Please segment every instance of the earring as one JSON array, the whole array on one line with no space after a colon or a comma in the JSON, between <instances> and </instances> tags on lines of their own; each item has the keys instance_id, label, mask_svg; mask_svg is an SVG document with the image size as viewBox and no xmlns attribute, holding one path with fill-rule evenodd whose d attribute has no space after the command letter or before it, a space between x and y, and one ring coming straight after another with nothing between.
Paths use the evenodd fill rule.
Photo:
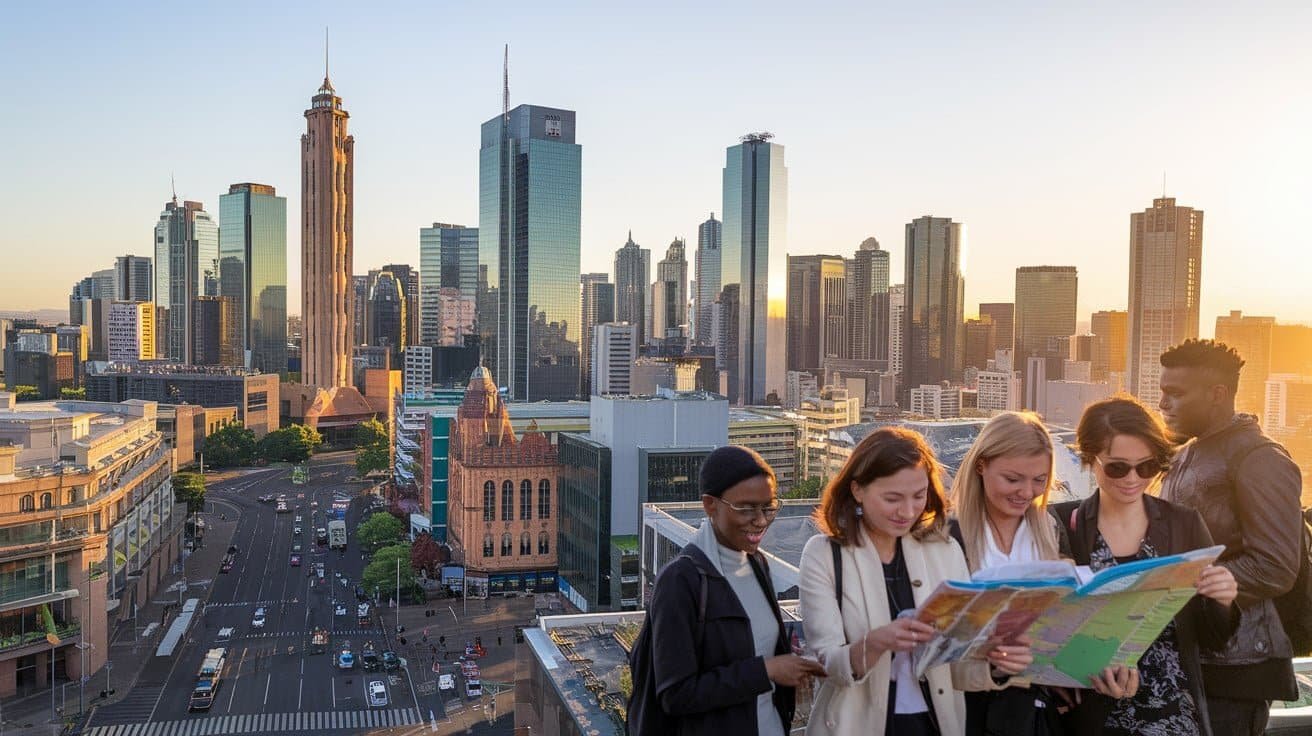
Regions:
<instances>
[{"instance_id":1,"label":"earring","mask_svg":"<svg viewBox=\"0 0 1312 736\"><path fill-rule=\"evenodd\" d=\"M855 508L855 515L860 519L863 515L863 508L861 504L857 504Z\"/></svg>"}]
</instances>

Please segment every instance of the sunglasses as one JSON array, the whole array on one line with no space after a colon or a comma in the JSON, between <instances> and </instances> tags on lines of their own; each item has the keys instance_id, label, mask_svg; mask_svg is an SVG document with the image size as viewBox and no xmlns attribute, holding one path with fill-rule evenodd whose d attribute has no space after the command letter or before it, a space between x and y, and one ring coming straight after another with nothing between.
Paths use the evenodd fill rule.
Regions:
<instances>
[{"instance_id":1,"label":"sunglasses","mask_svg":"<svg viewBox=\"0 0 1312 736\"><path fill-rule=\"evenodd\" d=\"M1120 479L1126 477L1132 470L1142 479L1149 479L1154 478L1166 470L1167 466L1155 458L1150 458L1135 465L1122 461L1111 461L1107 462L1095 457L1095 459L1109 478L1114 479Z\"/></svg>"}]
</instances>

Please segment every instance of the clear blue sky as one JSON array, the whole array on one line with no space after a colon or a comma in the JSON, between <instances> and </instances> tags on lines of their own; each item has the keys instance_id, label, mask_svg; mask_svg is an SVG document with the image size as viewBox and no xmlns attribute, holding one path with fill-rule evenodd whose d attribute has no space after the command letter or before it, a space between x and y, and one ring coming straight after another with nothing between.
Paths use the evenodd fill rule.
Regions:
<instances>
[{"instance_id":1,"label":"clear blue sky","mask_svg":"<svg viewBox=\"0 0 1312 736\"><path fill-rule=\"evenodd\" d=\"M511 44L511 101L574 108L583 152L583 271L607 271L628 230L658 258L675 235L695 241L697 224L719 208L724 149L745 132L770 129L786 147L790 173L789 252L850 254L866 236L877 236L901 273L904 223L923 214L954 217L968 226L967 312L980 301L1010 301L1017 265L1077 265L1082 321L1091 310L1126 306L1129 216L1163 191L1205 211L1202 332L1210 335L1215 315L1230 309L1312 322L1312 243L1306 215L1312 190L1311 10L1290 3L1184 4L1153 9L1119 1L1075 10L1016 4L661 3L630 9L611 3L419 3L366 9L361 3L225 3L207 4L83 3L80 7L15 5L0 26L0 86L5 98L3 175L0 179L0 309L64 307L72 282L126 253L151 255L151 233L175 173L180 197L203 200L212 214L230 182L270 183L288 198L290 287L299 295L299 142L305 109L323 74L323 27L331 26L332 80L350 113L356 143L355 272L391 262L418 264L417 229L438 220L476 225L478 124L499 112L502 43Z\"/></svg>"}]
</instances>

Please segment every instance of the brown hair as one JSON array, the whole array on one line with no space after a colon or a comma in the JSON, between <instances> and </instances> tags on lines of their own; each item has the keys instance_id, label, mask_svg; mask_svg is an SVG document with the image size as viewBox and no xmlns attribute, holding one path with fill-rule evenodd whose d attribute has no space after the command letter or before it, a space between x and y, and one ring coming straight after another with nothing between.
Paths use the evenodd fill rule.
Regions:
<instances>
[{"instance_id":1,"label":"brown hair","mask_svg":"<svg viewBox=\"0 0 1312 736\"><path fill-rule=\"evenodd\" d=\"M853 484L864 485L880 478L891 476L906 468L924 467L929 482L926 509L910 530L912 535L917 540L933 535L944 538L947 522L947 504L942 481L942 471L932 449L920 433L898 427L881 427L865 437L855 448L841 470L825 489L814 516L815 523L822 532L842 545L859 545L857 505L851 489Z\"/></svg>"},{"instance_id":2,"label":"brown hair","mask_svg":"<svg viewBox=\"0 0 1312 736\"><path fill-rule=\"evenodd\" d=\"M1077 430L1077 445L1081 460L1085 466L1092 466L1098 453L1107 451L1116 436L1125 435L1136 437L1144 441L1149 447L1154 457L1166 467L1175 455L1175 446L1169 438L1168 431L1159 416L1150 411L1137 398L1122 394L1089 405L1082 414Z\"/></svg>"}]
</instances>

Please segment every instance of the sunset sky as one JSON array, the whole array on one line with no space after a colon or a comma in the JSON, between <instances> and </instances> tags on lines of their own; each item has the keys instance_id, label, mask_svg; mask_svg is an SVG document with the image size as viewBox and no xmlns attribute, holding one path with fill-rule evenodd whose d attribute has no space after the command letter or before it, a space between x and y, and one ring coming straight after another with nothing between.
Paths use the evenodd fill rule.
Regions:
<instances>
[{"instance_id":1,"label":"sunset sky","mask_svg":"<svg viewBox=\"0 0 1312 736\"><path fill-rule=\"evenodd\" d=\"M1312 323L1312 232L1307 215L1312 194L1312 4L1159 4L1111 2L1068 10L1035 3L662 3L622 9L614 3L398 3L221 3L14 5L0 25L0 79L5 147L0 189L0 309L65 308L72 283L125 254L152 255L153 228L175 175L179 197L202 201L217 220L219 196L235 181L269 183L288 199L289 312L299 313L299 145L304 111L323 76L323 32L331 27L331 80L345 103L355 141L355 273L393 262L418 264L418 229L437 221L476 225L478 125L500 111L502 45L510 43L512 101L574 109L583 153L582 271L608 271L628 232L658 260L676 235L695 243L697 224L720 209L724 149L749 131L771 130L785 147L790 174L788 252L849 255L870 235L892 252L895 283L901 281L904 224L925 213L954 218L967 230L967 313L981 301L1012 301L1016 266L1073 265L1080 269L1079 320L1095 309L1126 308L1129 217L1163 192L1205 212L1201 330L1210 336L1216 315L1232 309Z\"/></svg>"}]
</instances>

